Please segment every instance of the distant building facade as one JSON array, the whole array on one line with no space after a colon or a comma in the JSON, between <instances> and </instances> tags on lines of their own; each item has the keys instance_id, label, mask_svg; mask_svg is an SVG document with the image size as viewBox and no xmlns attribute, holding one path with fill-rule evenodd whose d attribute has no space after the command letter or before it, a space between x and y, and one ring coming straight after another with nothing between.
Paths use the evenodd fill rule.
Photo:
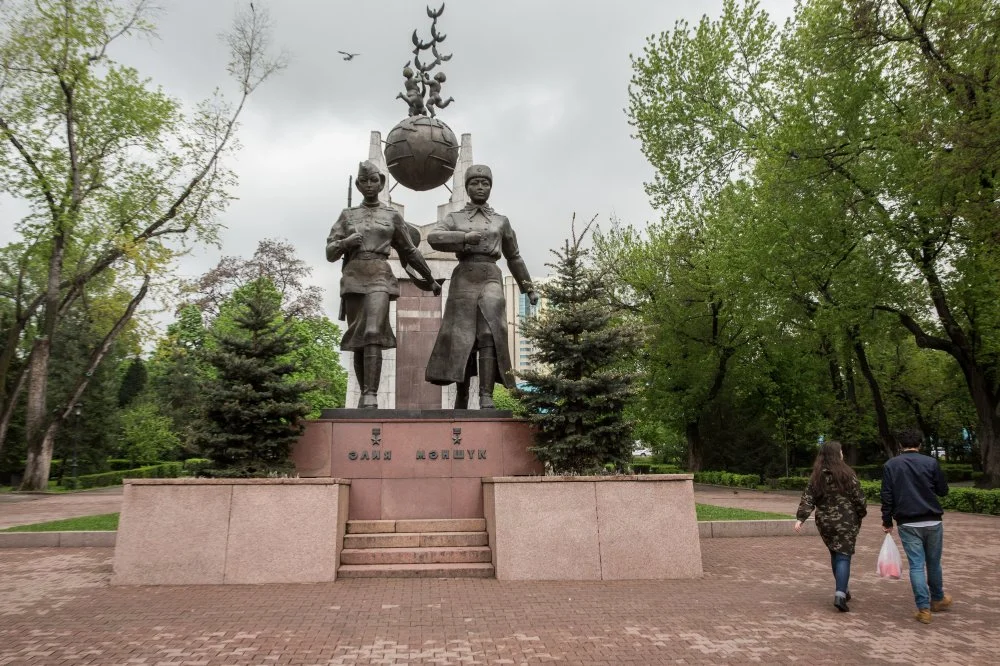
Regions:
<instances>
[{"instance_id":1,"label":"distant building facade","mask_svg":"<svg viewBox=\"0 0 1000 666\"><path fill-rule=\"evenodd\" d=\"M507 315L507 325L508 345L511 353L512 367L516 373L537 369L541 366L531 359L536 350L532 341L524 337L521 331L521 326L524 321L534 318L547 307L547 299L540 294L539 302L535 305L531 304L526 294L521 294L516 282L512 276L506 276L504 281ZM537 287L546 283L549 278L543 278L537 279L533 277L532 282Z\"/></svg>"}]
</instances>

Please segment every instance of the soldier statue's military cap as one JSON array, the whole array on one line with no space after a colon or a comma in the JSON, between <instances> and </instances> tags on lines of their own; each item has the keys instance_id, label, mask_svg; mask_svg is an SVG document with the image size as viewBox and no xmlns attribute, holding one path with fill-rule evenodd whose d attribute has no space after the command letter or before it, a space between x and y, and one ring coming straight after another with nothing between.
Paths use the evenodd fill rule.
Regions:
<instances>
[{"instance_id":1,"label":"soldier statue's military cap","mask_svg":"<svg viewBox=\"0 0 1000 666\"><path fill-rule=\"evenodd\" d=\"M465 181L466 186L470 180L478 177L487 179L492 185L493 179L491 169L485 165L472 165L467 170L465 174Z\"/></svg>"},{"instance_id":2,"label":"soldier statue's military cap","mask_svg":"<svg viewBox=\"0 0 1000 666\"><path fill-rule=\"evenodd\" d=\"M384 185L387 177L381 171L376 164L369 160L359 163L358 176L377 174Z\"/></svg>"}]
</instances>

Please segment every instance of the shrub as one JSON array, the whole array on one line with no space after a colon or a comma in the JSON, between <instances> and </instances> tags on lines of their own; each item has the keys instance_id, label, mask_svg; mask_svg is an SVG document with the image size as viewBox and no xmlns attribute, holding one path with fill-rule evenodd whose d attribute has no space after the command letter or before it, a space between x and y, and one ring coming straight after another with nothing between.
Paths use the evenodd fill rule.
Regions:
<instances>
[{"instance_id":1,"label":"shrub","mask_svg":"<svg viewBox=\"0 0 1000 666\"><path fill-rule=\"evenodd\" d=\"M944 509L964 512L994 515L1000 515L1000 489L989 490L973 488L952 488L947 496L941 499L941 504Z\"/></svg>"},{"instance_id":2,"label":"shrub","mask_svg":"<svg viewBox=\"0 0 1000 666\"><path fill-rule=\"evenodd\" d=\"M854 466L853 469L860 480L875 481L881 481L883 473L883 464L862 465Z\"/></svg>"},{"instance_id":3,"label":"shrub","mask_svg":"<svg viewBox=\"0 0 1000 666\"><path fill-rule=\"evenodd\" d=\"M767 479L766 484L769 488L779 490L791 490L800 491L805 489L809 481L809 476L795 476L793 477L782 477Z\"/></svg>"},{"instance_id":4,"label":"shrub","mask_svg":"<svg viewBox=\"0 0 1000 666\"><path fill-rule=\"evenodd\" d=\"M881 481L871 481L861 480L860 483L866 499L870 502L880 503Z\"/></svg>"},{"instance_id":5,"label":"shrub","mask_svg":"<svg viewBox=\"0 0 1000 666\"><path fill-rule=\"evenodd\" d=\"M971 465L948 465L942 464L941 467L946 479L948 483L956 483L974 480L976 474L973 470Z\"/></svg>"},{"instance_id":6,"label":"shrub","mask_svg":"<svg viewBox=\"0 0 1000 666\"><path fill-rule=\"evenodd\" d=\"M64 479L64 487L71 489L82 489L112 486L121 484L123 479L128 478L176 478L181 476L183 465L179 462L169 462L160 464L131 469L79 476L74 479L68 478Z\"/></svg>"},{"instance_id":7,"label":"shrub","mask_svg":"<svg viewBox=\"0 0 1000 666\"><path fill-rule=\"evenodd\" d=\"M694 482L697 483L754 489L760 482L760 477L757 475L737 474L721 471L694 472Z\"/></svg>"},{"instance_id":8,"label":"shrub","mask_svg":"<svg viewBox=\"0 0 1000 666\"><path fill-rule=\"evenodd\" d=\"M632 471L636 474L671 474L686 473L677 465L646 462L632 462Z\"/></svg>"},{"instance_id":9,"label":"shrub","mask_svg":"<svg viewBox=\"0 0 1000 666\"><path fill-rule=\"evenodd\" d=\"M151 402L134 402L121 413L121 451L134 468L138 465L150 465L157 461L172 458L180 448L180 439L172 429L172 422L169 417L161 413L158 406Z\"/></svg>"},{"instance_id":10,"label":"shrub","mask_svg":"<svg viewBox=\"0 0 1000 666\"><path fill-rule=\"evenodd\" d=\"M210 459L204 458L190 458L183 461L183 467L184 471L193 476L198 476L205 470L211 467L213 463Z\"/></svg>"}]
</instances>

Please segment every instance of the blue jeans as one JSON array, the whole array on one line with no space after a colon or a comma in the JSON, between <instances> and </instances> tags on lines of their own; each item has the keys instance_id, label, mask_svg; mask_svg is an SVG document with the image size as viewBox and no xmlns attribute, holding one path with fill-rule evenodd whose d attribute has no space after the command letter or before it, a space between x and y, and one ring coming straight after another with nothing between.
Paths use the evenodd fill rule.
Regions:
<instances>
[{"instance_id":1,"label":"blue jeans","mask_svg":"<svg viewBox=\"0 0 1000 666\"><path fill-rule=\"evenodd\" d=\"M941 561L943 545L943 524L925 527L915 527L904 525L898 527L899 536L908 560L910 582L918 609L930 608L930 601L939 601L944 598L943 579Z\"/></svg>"},{"instance_id":2,"label":"blue jeans","mask_svg":"<svg viewBox=\"0 0 1000 666\"><path fill-rule=\"evenodd\" d=\"M836 592L847 594L850 575L851 555L843 553L835 552L830 550L831 560L831 564L835 580Z\"/></svg>"}]
</instances>

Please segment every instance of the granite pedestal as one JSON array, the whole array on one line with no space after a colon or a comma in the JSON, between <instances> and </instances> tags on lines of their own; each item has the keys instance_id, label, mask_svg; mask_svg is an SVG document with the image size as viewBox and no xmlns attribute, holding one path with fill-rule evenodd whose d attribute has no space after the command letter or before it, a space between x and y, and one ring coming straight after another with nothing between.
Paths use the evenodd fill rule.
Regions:
<instances>
[{"instance_id":1,"label":"granite pedestal","mask_svg":"<svg viewBox=\"0 0 1000 666\"><path fill-rule=\"evenodd\" d=\"M533 445L533 431L526 422L511 417L510 413L494 410L324 410L320 419L308 422L304 435L293 449L293 457L299 477L330 477L350 479L349 520L365 520L479 518L484 516L482 477L541 475L544 467L528 449Z\"/></svg>"},{"instance_id":2,"label":"granite pedestal","mask_svg":"<svg viewBox=\"0 0 1000 666\"><path fill-rule=\"evenodd\" d=\"M667 475L495 478L484 479L485 515L496 575L499 580L608 580L698 578L703 574L699 535L696 519L692 474Z\"/></svg>"},{"instance_id":3,"label":"granite pedestal","mask_svg":"<svg viewBox=\"0 0 1000 666\"><path fill-rule=\"evenodd\" d=\"M287 479L126 479L114 559L113 585L146 585L281 583L334 582L346 524L348 480L338 479Z\"/></svg>"}]
</instances>

